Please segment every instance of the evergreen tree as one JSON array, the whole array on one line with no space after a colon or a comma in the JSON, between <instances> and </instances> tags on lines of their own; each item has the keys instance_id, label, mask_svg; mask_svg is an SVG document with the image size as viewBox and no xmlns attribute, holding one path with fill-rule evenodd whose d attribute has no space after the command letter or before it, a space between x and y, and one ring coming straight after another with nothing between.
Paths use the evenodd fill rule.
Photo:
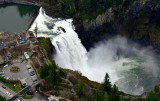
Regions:
<instances>
[{"instance_id":1,"label":"evergreen tree","mask_svg":"<svg viewBox=\"0 0 160 101\"><path fill-rule=\"evenodd\" d=\"M53 64L46 64L41 68L40 75L41 78L47 78L48 82L51 87L55 87L55 86L59 85L59 84L61 80L61 79L58 66L53 62L51 63Z\"/></svg>"},{"instance_id":2,"label":"evergreen tree","mask_svg":"<svg viewBox=\"0 0 160 101\"><path fill-rule=\"evenodd\" d=\"M7 101L6 98L0 95L0 101Z\"/></svg>"},{"instance_id":3,"label":"evergreen tree","mask_svg":"<svg viewBox=\"0 0 160 101\"><path fill-rule=\"evenodd\" d=\"M46 78L49 74L49 65L45 64L44 64L42 68L41 66L40 75L41 78Z\"/></svg>"},{"instance_id":4,"label":"evergreen tree","mask_svg":"<svg viewBox=\"0 0 160 101\"><path fill-rule=\"evenodd\" d=\"M75 0L62 0L61 3L61 11L62 11L66 14L71 15L76 12L76 7Z\"/></svg>"},{"instance_id":5,"label":"evergreen tree","mask_svg":"<svg viewBox=\"0 0 160 101\"><path fill-rule=\"evenodd\" d=\"M90 10L90 0L85 1L87 0L82 0L81 4L82 8L81 6L80 11L84 14L88 14Z\"/></svg>"},{"instance_id":6,"label":"evergreen tree","mask_svg":"<svg viewBox=\"0 0 160 101\"><path fill-rule=\"evenodd\" d=\"M160 97L152 91L147 95L146 101L160 101Z\"/></svg>"},{"instance_id":7,"label":"evergreen tree","mask_svg":"<svg viewBox=\"0 0 160 101\"><path fill-rule=\"evenodd\" d=\"M115 86L117 85L114 85L112 91L111 89L111 93L109 97L110 101L120 101L120 95L118 89L119 88Z\"/></svg>"},{"instance_id":8,"label":"evergreen tree","mask_svg":"<svg viewBox=\"0 0 160 101\"><path fill-rule=\"evenodd\" d=\"M48 66L50 66L50 68L48 78L48 82L49 82L51 86L55 87L55 86L59 85L60 81L60 76L59 71L56 65L57 64L52 64Z\"/></svg>"},{"instance_id":9,"label":"evergreen tree","mask_svg":"<svg viewBox=\"0 0 160 101\"><path fill-rule=\"evenodd\" d=\"M110 94L112 85L111 84L110 80L109 82L109 77L108 73L106 73L104 82L103 86L104 90L105 91L109 94Z\"/></svg>"},{"instance_id":10,"label":"evergreen tree","mask_svg":"<svg viewBox=\"0 0 160 101\"><path fill-rule=\"evenodd\" d=\"M104 96L104 92L99 90L94 90L93 95L94 93L93 99L92 97L92 101L104 101L103 96Z\"/></svg>"},{"instance_id":11,"label":"evergreen tree","mask_svg":"<svg viewBox=\"0 0 160 101\"><path fill-rule=\"evenodd\" d=\"M156 87L155 85L154 92L156 93L160 92L160 89L158 85Z\"/></svg>"}]
</instances>

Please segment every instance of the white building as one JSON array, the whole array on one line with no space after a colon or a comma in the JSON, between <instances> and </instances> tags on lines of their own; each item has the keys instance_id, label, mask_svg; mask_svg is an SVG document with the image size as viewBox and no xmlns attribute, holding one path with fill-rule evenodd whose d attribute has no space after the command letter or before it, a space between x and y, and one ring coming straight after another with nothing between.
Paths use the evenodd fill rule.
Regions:
<instances>
[{"instance_id":1,"label":"white building","mask_svg":"<svg viewBox=\"0 0 160 101\"><path fill-rule=\"evenodd\" d=\"M30 57L27 52L24 52L24 55L26 59L29 59Z\"/></svg>"}]
</instances>

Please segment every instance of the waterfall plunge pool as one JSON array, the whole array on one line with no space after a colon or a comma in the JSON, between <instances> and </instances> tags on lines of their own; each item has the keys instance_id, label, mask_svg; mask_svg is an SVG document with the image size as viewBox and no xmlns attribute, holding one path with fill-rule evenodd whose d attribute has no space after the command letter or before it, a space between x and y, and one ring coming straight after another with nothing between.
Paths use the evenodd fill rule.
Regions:
<instances>
[{"instance_id":1,"label":"waterfall plunge pool","mask_svg":"<svg viewBox=\"0 0 160 101\"><path fill-rule=\"evenodd\" d=\"M160 83L160 76L158 75L160 72L159 58L156 58L157 54L155 54L148 48L142 48L138 45L135 43L130 43L129 40L124 37L119 36L115 37L103 42L101 42L96 45L88 52L86 51L85 47L81 44L81 40L79 39L77 33L73 30L75 29L73 25L72 24L72 19L55 19L50 17L46 15L44 10L41 7L39 13L35 21L29 30L34 31L34 30L37 25L38 29L38 37L46 37L51 39L51 41L55 48L55 53L53 58L57 64L61 67L73 70L77 70L81 72L84 76L88 77L91 80L99 82L103 82L106 72L109 74L112 84L116 84L120 90L126 93L134 95L139 95L145 92L152 90L154 86ZM60 27L65 28L65 33L63 30L59 29Z\"/></svg>"}]
</instances>

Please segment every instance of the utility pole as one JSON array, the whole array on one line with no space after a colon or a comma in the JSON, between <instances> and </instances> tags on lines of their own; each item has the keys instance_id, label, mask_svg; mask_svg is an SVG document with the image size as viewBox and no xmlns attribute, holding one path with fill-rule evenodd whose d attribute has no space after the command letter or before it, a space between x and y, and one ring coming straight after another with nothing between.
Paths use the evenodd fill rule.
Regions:
<instances>
[{"instance_id":1,"label":"utility pole","mask_svg":"<svg viewBox=\"0 0 160 101\"><path fill-rule=\"evenodd\" d=\"M37 33L38 29L37 24L36 22L36 26L34 31L36 35L37 38Z\"/></svg>"}]
</instances>

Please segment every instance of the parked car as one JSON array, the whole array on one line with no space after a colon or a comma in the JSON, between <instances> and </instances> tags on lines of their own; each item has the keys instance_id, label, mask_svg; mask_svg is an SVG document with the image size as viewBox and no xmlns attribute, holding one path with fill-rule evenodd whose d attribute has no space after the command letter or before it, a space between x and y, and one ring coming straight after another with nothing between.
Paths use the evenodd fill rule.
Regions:
<instances>
[{"instance_id":1,"label":"parked car","mask_svg":"<svg viewBox=\"0 0 160 101\"><path fill-rule=\"evenodd\" d=\"M31 75L29 76L34 76L35 74L34 70L33 72L32 70L29 74Z\"/></svg>"},{"instance_id":2,"label":"parked car","mask_svg":"<svg viewBox=\"0 0 160 101\"><path fill-rule=\"evenodd\" d=\"M0 75L3 75L4 73L5 72L0 72Z\"/></svg>"},{"instance_id":3,"label":"parked car","mask_svg":"<svg viewBox=\"0 0 160 101\"><path fill-rule=\"evenodd\" d=\"M3 68L10 66L7 64L3 66L5 67Z\"/></svg>"},{"instance_id":4,"label":"parked car","mask_svg":"<svg viewBox=\"0 0 160 101\"><path fill-rule=\"evenodd\" d=\"M35 71L31 68L32 67L28 68L29 73L33 71Z\"/></svg>"},{"instance_id":5,"label":"parked car","mask_svg":"<svg viewBox=\"0 0 160 101\"><path fill-rule=\"evenodd\" d=\"M27 67L28 70L32 68L31 67Z\"/></svg>"},{"instance_id":6,"label":"parked car","mask_svg":"<svg viewBox=\"0 0 160 101\"><path fill-rule=\"evenodd\" d=\"M2 85L2 88L6 89L6 86Z\"/></svg>"},{"instance_id":7,"label":"parked car","mask_svg":"<svg viewBox=\"0 0 160 101\"><path fill-rule=\"evenodd\" d=\"M32 81L34 82L39 81L36 79L34 80Z\"/></svg>"}]
</instances>

